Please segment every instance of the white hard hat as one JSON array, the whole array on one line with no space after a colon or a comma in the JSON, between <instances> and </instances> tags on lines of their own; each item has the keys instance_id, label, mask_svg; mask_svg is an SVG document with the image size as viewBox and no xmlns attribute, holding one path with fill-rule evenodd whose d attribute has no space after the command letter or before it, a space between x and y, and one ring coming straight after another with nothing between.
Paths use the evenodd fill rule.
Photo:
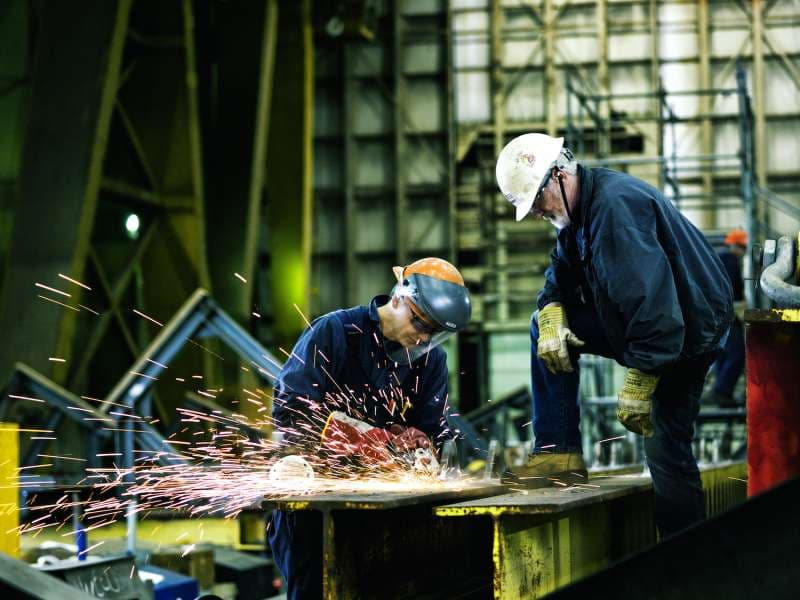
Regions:
<instances>
[{"instance_id":1,"label":"white hard hat","mask_svg":"<svg viewBox=\"0 0 800 600\"><path fill-rule=\"evenodd\" d=\"M496 176L499 187L505 198L515 206L517 222L521 220L531 211L535 199L548 173L555 163L563 146L564 137L555 138L539 133L527 133L519 136L510 141L501 151L496 164Z\"/></svg>"}]
</instances>

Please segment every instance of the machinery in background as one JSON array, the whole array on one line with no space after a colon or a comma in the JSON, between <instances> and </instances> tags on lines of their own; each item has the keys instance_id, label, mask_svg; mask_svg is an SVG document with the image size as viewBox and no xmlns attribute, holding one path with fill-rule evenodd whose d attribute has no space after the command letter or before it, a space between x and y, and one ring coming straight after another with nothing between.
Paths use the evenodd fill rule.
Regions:
<instances>
[{"instance_id":1,"label":"machinery in background","mask_svg":"<svg viewBox=\"0 0 800 600\"><path fill-rule=\"evenodd\" d=\"M745 333L747 388L748 454L748 492L751 496L764 491L785 480L800 476L800 387L797 383L797 374L800 369L800 263L798 255L799 240L783 237L778 240L766 240L759 257L761 262L760 288L766 309L748 310L745 314Z\"/></svg>"}]
</instances>

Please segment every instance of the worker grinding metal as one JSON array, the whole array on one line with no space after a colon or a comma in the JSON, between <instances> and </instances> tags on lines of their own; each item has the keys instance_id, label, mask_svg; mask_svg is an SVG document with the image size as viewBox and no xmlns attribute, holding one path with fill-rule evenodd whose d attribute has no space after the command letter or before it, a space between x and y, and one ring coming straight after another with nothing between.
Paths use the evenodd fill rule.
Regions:
<instances>
[{"instance_id":1,"label":"worker grinding metal","mask_svg":"<svg viewBox=\"0 0 800 600\"><path fill-rule=\"evenodd\" d=\"M378 295L367 305L334 311L313 321L300 337L275 383L273 416L288 446L305 449L368 470L384 468L398 450L430 449L435 452L450 435L444 413L448 391L448 372L445 353L439 345L468 324L471 312L470 296L460 273L452 264L437 258L424 258L404 267L393 268L397 281L390 296ZM268 537L276 562L288 585L288 598L318 598L322 596L322 548L321 515L313 511L297 512L273 511Z\"/></svg>"},{"instance_id":2,"label":"worker grinding metal","mask_svg":"<svg viewBox=\"0 0 800 600\"><path fill-rule=\"evenodd\" d=\"M577 163L561 139L533 132L513 139L500 153L495 170L501 193L515 206L517 222L529 215L547 220L557 228L557 240L531 322L532 358L532 421L535 443L525 465L506 471L503 480L528 487L552 485L550 477L565 482L583 482L588 474L582 457L578 401L578 354L587 353L613 358L628 369L617 400L617 418L625 428L644 437L644 447L654 486L656 524L662 537L705 517L704 495L691 443L705 377L727 336L733 315L731 286L719 258L702 235L658 190L633 176L602 168L587 168Z\"/></svg>"}]
</instances>

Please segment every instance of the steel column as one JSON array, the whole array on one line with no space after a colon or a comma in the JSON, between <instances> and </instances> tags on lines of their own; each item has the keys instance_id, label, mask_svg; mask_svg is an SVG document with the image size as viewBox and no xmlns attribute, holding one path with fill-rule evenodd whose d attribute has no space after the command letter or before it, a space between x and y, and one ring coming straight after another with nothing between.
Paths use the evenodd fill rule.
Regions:
<instances>
[{"instance_id":1,"label":"steel column","mask_svg":"<svg viewBox=\"0 0 800 600\"><path fill-rule=\"evenodd\" d=\"M89 2L76 12L69 3L47 3L42 7L32 96L28 113L30 117L19 182L21 198L15 217L0 310L0 328L4 333L4 343L0 352L0 380L6 379L15 361L20 360L47 374L54 373L59 380L65 377L65 364L47 362L50 355L69 359L77 311L65 310L37 298L35 281L56 286L58 272L81 279L87 257L109 127L130 7L130 0L110 1L97 0ZM80 296L77 287L70 289L72 305L77 305Z\"/></svg>"},{"instance_id":2,"label":"steel column","mask_svg":"<svg viewBox=\"0 0 800 600\"><path fill-rule=\"evenodd\" d=\"M275 80L281 83L273 88L267 164L267 182L271 288L275 339L278 344L291 346L306 324L299 312L309 315L310 300L312 181L313 101L313 47L310 0L281 3L276 54Z\"/></svg>"}]
</instances>

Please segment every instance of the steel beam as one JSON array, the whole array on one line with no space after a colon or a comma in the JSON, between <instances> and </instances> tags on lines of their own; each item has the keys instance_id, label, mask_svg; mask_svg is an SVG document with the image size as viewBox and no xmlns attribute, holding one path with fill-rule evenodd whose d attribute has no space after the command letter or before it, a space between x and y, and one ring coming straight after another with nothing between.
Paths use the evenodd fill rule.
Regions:
<instances>
[{"instance_id":1,"label":"steel beam","mask_svg":"<svg viewBox=\"0 0 800 600\"><path fill-rule=\"evenodd\" d=\"M492 556L492 597L497 598L538 598L555 589L596 570L616 559L652 544L655 540L655 531L652 519L652 490L648 478L628 478L590 481L594 487L562 489L548 488L523 493L512 493L480 500L442 506L435 509L435 515L462 522L460 527L468 529L481 522L491 522L488 536L469 551Z\"/></svg>"},{"instance_id":2,"label":"steel beam","mask_svg":"<svg viewBox=\"0 0 800 600\"><path fill-rule=\"evenodd\" d=\"M50 356L69 358L77 313L37 299L33 286L35 282L54 284L59 272L80 279L85 266L101 177L101 173L130 6L130 0L111 1L93 0L77 11L67 3L45 3L42 8L37 41L37 66L34 70L27 136L20 177L21 200L16 211L0 314L0 328L4 333L4 343L0 352L0 381L7 377L16 361L20 360L47 374L63 379L65 367L51 368ZM80 295L76 293L72 299L75 306Z\"/></svg>"},{"instance_id":3,"label":"steel beam","mask_svg":"<svg viewBox=\"0 0 800 600\"><path fill-rule=\"evenodd\" d=\"M752 0L752 13L751 34L753 58L753 77L752 84L753 94L755 174L758 185L762 187L768 187L766 125L766 92L764 54L764 27L763 16L764 4L763 0ZM768 227L768 212L763 202L758 205L758 221Z\"/></svg>"},{"instance_id":4,"label":"steel beam","mask_svg":"<svg viewBox=\"0 0 800 600\"><path fill-rule=\"evenodd\" d=\"M699 64L698 74L699 78L698 85L699 89L708 89L712 87L712 83L710 63L710 9L708 0L699 0L697 7L697 17ZM713 153L713 138L710 118L706 117L701 122L701 154L709 155ZM707 195L713 194L713 173L709 171L702 174L702 192ZM711 114L711 96L704 94L698 97L700 115L707 115ZM701 212L701 219L699 226L703 229L714 227L714 212L707 210Z\"/></svg>"},{"instance_id":5,"label":"steel beam","mask_svg":"<svg viewBox=\"0 0 800 600\"><path fill-rule=\"evenodd\" d=\"M208 257L212 291L215 299L229 314L244 325L250 320L259 234L260 211L262 207L277 31L277 0L217 5L216 17L220 33L218 66L216 76L217 120L213 127L206 158L209 187L206 205ZM212 45L212 40L204 39L203 45ZM239 280L234 273L239 273L246 281Z\"/></svg>"},{"instance_id":6,"label":"steel beam","mask_svg":"<svg viewBox=\"0 0 800 600\"><path fill-rule=\"evenodd\" d=\"M646 551L630 557L609 568L553 593L549 598L556 600L579 598L623 598L645 596L654 600L723 598L733 600L756 598L794 598L800 585L800 572L797 568L797 532L800 528L800 513L796 510L800 499L800 479L795 479L770 492L735 507L718 517L692 527Z\"/></svg>"},{"instance_id":7,"label":"steel beam","mask_svg":"<svg viewBox=\"0 0 800 600\"><path fill-rule=\"evenodd\" d=\"M313 102L313 47L310 0L282 3L279 21L274 79L281 84L273 88L267 162L268 225L270 230L270 272L275 341L280 345L290 346L306 323L299 312L309 315L310 299L312 182Z\"/></svg>"},{"instance_id":8,"label":"steel beam","mask_svg":"<svg viewBox=\"0 0 800 600\"><path fill-rule=\"evenodd\" d=\"M485 533L479 528L468 528L455 521L435 518L432 511L434 507L449 502L489 496L503 492L505 488L495 483L466 482L462 485L428 491L398 493L328 494L319 497L309 496L265 501L261 508L278 508L286 510L314 510L322 513L321 528L323 559L323 597L327 599L342 598L379 598L384 599L458 597L462 598L485 597L487 579L491 572L490 555L473 551Z\"/></svg>"},{"instance_id":9,"label":"steel beam","mask_svg":"<svg viewBox=\"0 0 800 600\"><path fill-rule=\"evenodd\" d=\"M632 475L596 475L590 477L588 484L566 488L555 487L522 491L465 502L440 506L434 509L436 516L461 522L461 529L480 527L483 532L466 552L492 557L492 574L482 587L487 589L490 584L493 597L500 599L539 598L562 586L593 573L623 557L651 546L656 540L652 511L652 484L650 478ZM741 462L702 469L701 478L710 515L718 514L745 500L745 487L741 482L746 467Z\"/></svg>"}]
</instances>

